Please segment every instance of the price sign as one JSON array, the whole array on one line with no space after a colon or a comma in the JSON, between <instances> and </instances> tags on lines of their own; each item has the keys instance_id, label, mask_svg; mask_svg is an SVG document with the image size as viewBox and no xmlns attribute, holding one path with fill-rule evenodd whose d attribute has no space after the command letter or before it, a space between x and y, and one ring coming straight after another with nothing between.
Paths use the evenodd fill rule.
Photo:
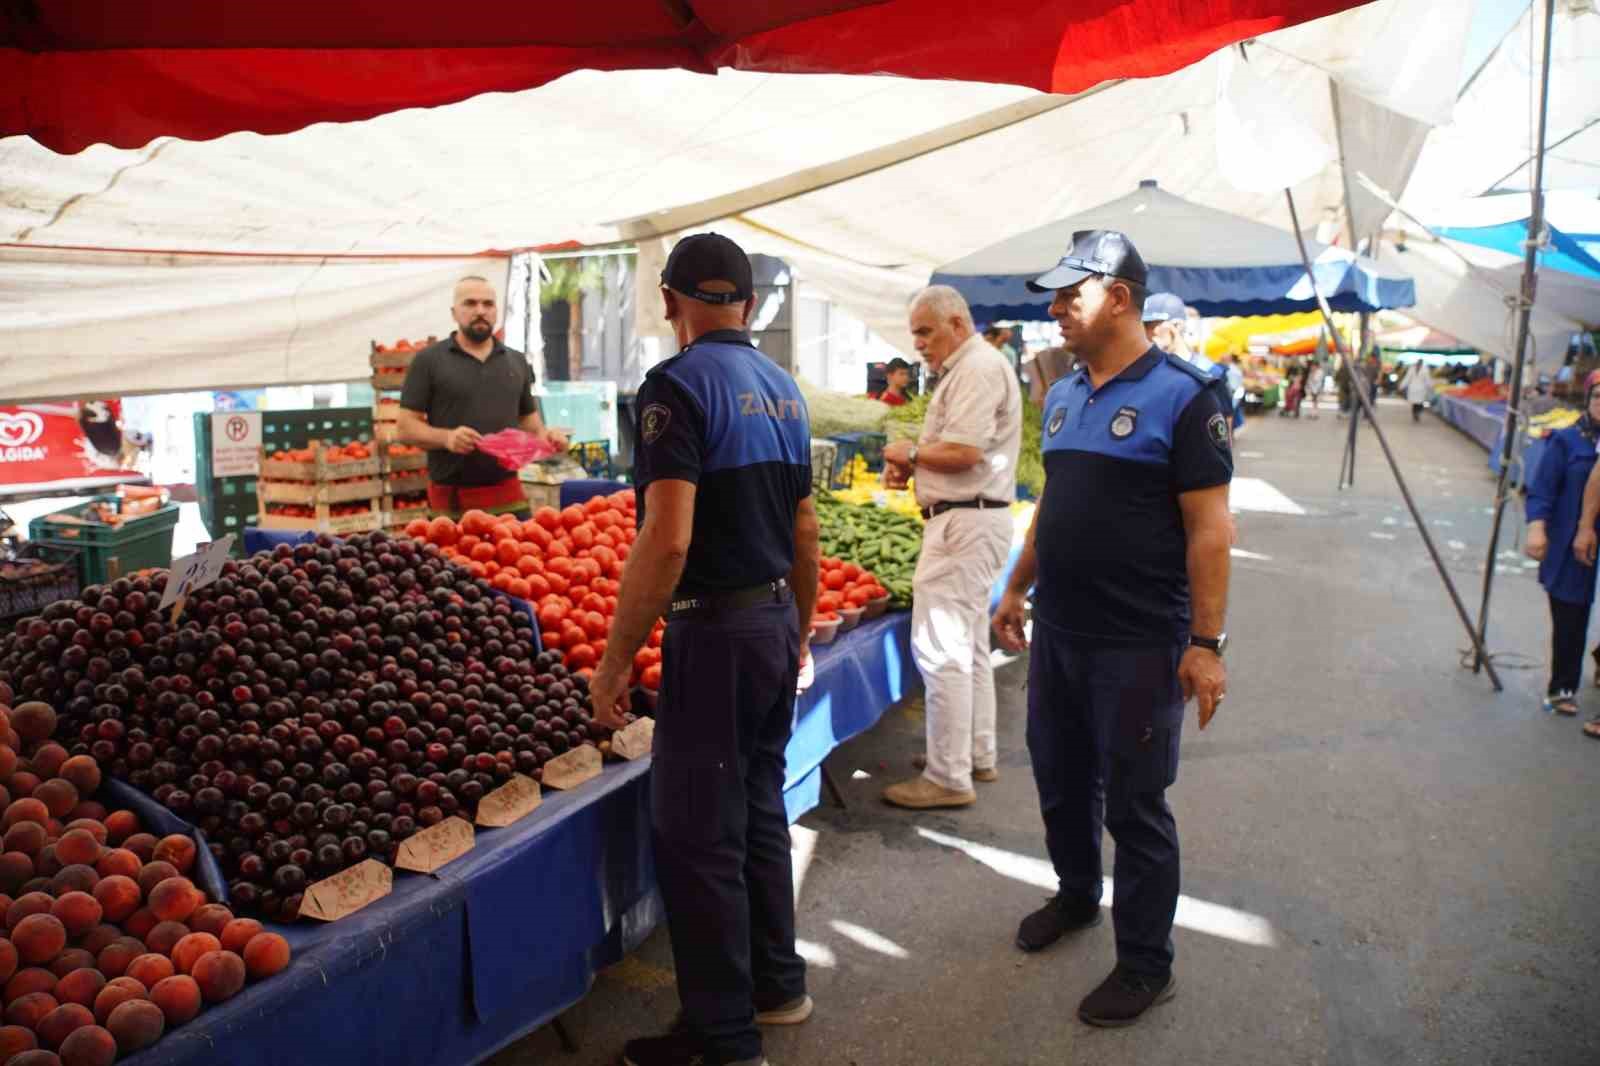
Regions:
<instances>
[{"instance_id":1,"label":"price sign","mask_svg":"<svg viewBox=\"0 0 1600 1066\"><path fill-rule=\"evenodd\" d=\"M216 581L229 557L234 536L229 534L194 553L174 560L171 567L172 576L167 582L159 606L159 610L184 600L194 591Z\"/></svg>"}]
</instances>

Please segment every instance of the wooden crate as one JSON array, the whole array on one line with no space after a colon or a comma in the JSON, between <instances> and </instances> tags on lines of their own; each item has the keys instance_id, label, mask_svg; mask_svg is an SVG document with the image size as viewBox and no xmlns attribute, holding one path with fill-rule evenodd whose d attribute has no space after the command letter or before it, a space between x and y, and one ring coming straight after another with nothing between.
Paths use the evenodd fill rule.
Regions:
<instances>
[{"instance_id":1,"label":"wooden crate","mask_svg":"<svg viewBox=\"0 0 1600 1066\"><path fill-rule=\"evenodd\" d=\"M364 478L353 481L320 482L258 480L258 495L261 502L288 503L309 505L345 503L381 497L385 492L385 482L380 478Z\"/></svg>"},{"instance_id":2,"label":"wooden crate","mask_svg":"<svg viewBox=\"0 0 1600 1066\"><path fill-rule=\"evenodd\" d=\"M383 479L383 495L403 495L426 492L430 483L426 469L392 472Z\"/></svg>"},{"instance_id":3,"label":"wooden crate","mask_svg":"<svg viewBox=\"0 0 1600 1066\"><path fill-rule=\"evenodd\" d=\"M382 451L383 469L388 473L394 473L407 471L426 470L428 462L426 451L415 454L393 455L386 446Z\"/></svg>"},{"instance_id":4,"label":"wooden crate","mask_svg":"<svg viewBox=\"0 0 1600 1066\"><path fill-rule=\"evenodd\" d=\"M264 503L261 508L258 525L263 529L293 530L345 534L373 531L382 527L386 516L381 507L381 497L370 500L370 510L357 514L335 516L331 514L331 505L326 503L316 504L317 516L306 518L269 514Z\"/></svg>"},{"instance_id":5,"label":"wooden crate","mask_svg":"<svg viewBox=\"0 0 1600 1066\"><path fill-rule=\"evenodd\" d=\"M343 461L330 461L325 458L326 446L313 442L317 456L312 462L296 462L277 459L269 459L263 450L258 477L260 480L313 482L323 482L356 478L376 477L380 472L380 459L376 456L365 460Z\"/></svg>"},{"instance_id":6,"label":"wooden crate","mask_svg":"<svg viewBox=\"0 0 1600 1066\"><path fill-rule=\"evenodd\" d=\"M547 506L560 509L560 485L556 484L533 482L523 482L523 488L531 509L535 510Z\"/></svg>"},{"instance_id":7,"label":"wooden crate","mask_svg":"<svg viewBox=\"0 0 1600 1066\"><path fill-rule=\"evenodd\" d=\"M387 403L380 401L373 406L373 418L375 425L379 423L393 424L397 421L400 407L399 402Z\"/></svg>"},{"instance_id":8,"label":"wooden crate","mask_svg":"<svg viewBox=\"0 0 1600 1066\"><path fill-rule=\"evenodd\" d=\"M373 389L383 392L395 392L403 389L407 371L400 369L385 368L374 372L369 380Z\"/></svg>"},{"instance_id":9,"label":"wooden crate","mask_svg":"<svg viewBox=\"0 0 1600 1066\"><path fill-rule=\"evenodd\" d=\"M432 512L425 500L422 507L396 509L395 496L385 496L382 501L382 505L385 518L385 525L390 528L402 527L411 521L418 518L428 519L432 517Z\"/></svg>"}]
</instances>

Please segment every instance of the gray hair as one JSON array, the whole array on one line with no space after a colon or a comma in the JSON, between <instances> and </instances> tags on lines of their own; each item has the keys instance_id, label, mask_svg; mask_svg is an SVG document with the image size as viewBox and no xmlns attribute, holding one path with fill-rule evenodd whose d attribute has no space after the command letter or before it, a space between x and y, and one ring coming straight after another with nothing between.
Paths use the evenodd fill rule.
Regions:
<instances>
[{"instance_id":1,"label":"gray hair","mask_svg":"<svg viewBox=\"0 0 1600 1066\"><path fill-rule=\"evenodd\" d=\"M973 319L967 302L958 290L948 285L930 285L919 290L912 298L909 307L913 309L919 306L927 306L941 319L958 318L969 326L973 326Z\"/></svg>"}]
</instances>

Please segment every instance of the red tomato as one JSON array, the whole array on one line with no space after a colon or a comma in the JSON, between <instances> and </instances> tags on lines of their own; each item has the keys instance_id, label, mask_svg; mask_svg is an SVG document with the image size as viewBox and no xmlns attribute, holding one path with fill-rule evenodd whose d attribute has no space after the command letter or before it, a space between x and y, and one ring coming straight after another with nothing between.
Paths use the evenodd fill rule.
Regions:
<instances>
[{"instance_id":1,"label":"red tomato","mask_svg":"<svg viewBox=\"0 0 1600 1066\"><path fill-rule=\"evenodd\" d=\"M560 513L561 522L565 529L570 530L584 523L586 517L582 508L576 505L572 505L563 509Z\"/></svg>"},{"instance_id":2,"label":"red tomato","mask_svg":"<svg viewBox=\"0 0 1600 1066\"><path fill-rule=\"evenodd\" d=\"M474 547L481 543L481 539L477 535L462 535L456 543L457 548L462 552L469 555Z\"/></svg>"},{"instance_id":3,"label":"red tomato","mask_svg":"<svg viewBox=\"0 0 1600 1066\"><path fill-rule=\"evenodd\" d=\"M594 611L584 612L579 622L586 634L592 639L604 638L609 632L609 622L603 614Z\"/></svg>"},{"instance_id":4,"label":"red tomato","mask_svg":"<svg viewBox=\"0 0 1600 1066\"><path fill-rule=\"evenodd\" d=\"M587 522L573 528L570 534L575 545L580 549L587 549L593 547L595 540L595 527Z\"/></svg>"},{"instance_id":5,"label":"red tomato","mask_svg":"<svg viewBox=\"0 0 1600 1066\"><path fill-rule=\"evenodd\" d=\"M560 633L552 630L541 631L540 637L542 648L546 650L559 650L561 646L561 638Z\"/></svg>"},{"instance_id":6,"label":"red tomato","mask_svg":"<svg viewBox=\"0 0 1600 1066\"><path fill-rule=\"evenodd\" d=\"M509 580L506 591L513 597L524 600L530 599L531 589L529 584L526 580L517 578Z\"/></svg>"},{"instance_id":7,"label":"red tomato","mask_svg":"<svg viewBox=\"0 0 1600 1066\"><path fill-rule=\"evenodd\" d=\"M501 539L495 544L493 554L496 561L500 563L502 567L515 567L522 553L519 544L508 535L506 539Z\"/></svg>"},{"instance_id":8,"label":"red tomato","mask_svg":"<svg viewBox=\"0 0 1600 1066\"><path fill-rule=\"evenodd\" d=\"M663 631L659 626L653 630L647 639L647 645L654 649L659 649L662 643Z\"/></svg>"},{"instance_id":9,"label":"red tomato","mask_svg":"<svg viewBox=\"0 0 1600 1066\"><path fill-rule=\"evenodd\" d=\"M594 666L598 659L595 649L587 643L580 643L569 650L565 657L565 664L570 671Z\"/></svg>"},{"instance_id":10,"label":"red tomato","mask_svg":"<svg viewBox=\"0 0 1600 1066\"><path fill-rule=\"evenodd\" d=\"M416 539L428 539L428 534L430 523L427 519L417 518L407 523L404 528L406 535Z\"/></svg>"},{"instance_id":11,"label":"red tomato","mask_svg":"<svg viewBox=\"0 0 1600 1066\"><path fill-rule=\"evenodd\" d=\"M546 578L540 574L531 574L526 577L530 587L530 599L540 599L550 594L551 588Z\"/></svg>"},{"instance_id":12,"label":"red tomato","mask_svg":"<svg viewBox=\"0 0 1600 1066\"><path fill-rule=\"evenodd\" d=\"M846 583L846 578L842 570L834 569L824 573L822 577L822 582L825 587L830 590L839 590L843 589Z\"/></svg>"},{"instance_id":13,"label":"red tomato","mask_svg":"<svg viewBox=\"0 0 1600 1066\"><path fill-rule=\"evenodd\" d=\"M655 649L645 647L636 652L633 661L633 668L636 673L640 672L653 664L652 653Z\"/></svg>"},{"instance_id":14,"label":"red tomato","mask_svg":"<svg viewBox=\"0 0 1600 1066\"><path fill-rule=\"evenodd\" d=\"M496 589L505 592L509 592L511 587L511 583L513 579L510 572L502 570L494 575L491 580L491 585Z\"/></svg>"},{"instance_id":15,"label":"red tomato","mask_svg":"<svg viewBox=\"0 0 1600 1066\"><path fill-rule=\"evenodd\" d=\"M537 558L531 554L523 554L516 560L516 570L525 577L539 573L542 568Z\"/></svg>"},{"instance_id":16,"label":"red tomato","mask_svg":"<svg viewBox=\"0 0 1600 1066\"><path fill-rule=\"evenodd\" d=\"M604 655L608 642L605 638L591 641L592 645L598 658Z\"/></svg>"},{"instance_id":17,"label":"red tomato","mask_svg":"<svg viewBox=\"0 0 1600 1066\"><path fill-rule=\"evenodd\" d=\"M553 593L564 595L568 591L570 584L569 580L558 573L550 570L546 570L545 579Z\"/></svg>"},{"instance_id":18,"label":"red tomato","mask_svg":"<svg viewBox=\"0 0 1600 1066\"><path fill-rule=\"evenodd\" d=\"M538 612L538 619L542 630L558 630L567 613L566 608L554 602L550 602L541 606Z\"/></svg>"},{"instance_id":19,"label":"red tomato","mask_svg":"<svg viewBox=\"0 0 1600 1066\"><path fill-rule=\"evenodd\" d=\"M583 508L586 514L593 514L604 511L609 510L609 502L604 496L593 496L584 503Z\"/></svg>"},{"instance_id":20,"label":"red tomato","mask_svg":"<svg viewBox=\"0 0 1600 1066\"><path fill-rule=\"evenodd\" d=\"M605 602L603 595L596 592L591 592L582 598L580 605L583 610L603 613Z\"/></svg>"},{"instance_id":21,"label":"red tomato","mask_svg":"<svg viewBox=\"0 0 1600 1066\"><path fill-rule=\"evenodd\" d=\"M580 569L587 576L586 580L591 581L595 578L602 576L603 571L601 566L594 558L575 560L575 574Z\"/></svg>"},{"instance_id":22,"label":"red tomato","mask_svg":"<svg viewBox=\"0 0 1600 1066\"><path fill-rule=\"evenodd\" d=\"M860 566L852 562L847 562L841 567L847 581L853 581L861 575L862 571Z\"/></svg>"},{"instance_id":23,"label":"red tomato","mask_svg":"<svg viewBox=\"0 0 1600 1066\"><path fill-rule=\"evenodd\" d=\"M481 536L489 532L495 521L494 517L479 509L469 509L463 515L460 522L462 530L466 533Z\"/></svg>"},{"instance_id":24,"label":"red tomato","mask_svg":"<svg viewBox=\"0 0 1600 1066\"><path fill-rule=\"evenodd\" d=\"M487 563L496 559L497 553L494 545L480 542L472 546L468 555L475 561Z\"/></svg>"},{"instance_id":25,"label":"red tomato","mask_svg":"<svg viewBox=\"0 0 1600 1066\"><path fill-rule=\"evenodd\" d=\"M863 607L872 597L870 590L858 587L850 591L846 598L847 602L852 606L859 607Z\"/></svg>"},{"instance_id":26,"label":"red tomato","mask_svg":"<svg viewBox=\"0 0 1600 1066\"><path fill-rule=\"evenodd\" d=\"M538 509L535 513L532 520L547 531L554 531L560 529L562 524L560 514L556 509L546 506Z\"/></svg>"},{"instance_id":27,"label":"red tomato","mask_svg":"<svg viewBox=\"0 0 1600 1066\"><path fill-rule=\"evenodd\" d=\"M448 518L440 516L427 524L427 535L430 542L440 546L453 545L459 539L459 531L455 523Z\"/></svg>"},{"instance_id":28,"label":"red tomato","mask_svg":"<svg viewBox=\"0 0 1600 1066\"><path fill-rule=\"evenodd\" d=\"M658 663L644 670L641 676L641 683L646 690L655 691L659 689L662 669Z\"/></svg>"}]
</instances>

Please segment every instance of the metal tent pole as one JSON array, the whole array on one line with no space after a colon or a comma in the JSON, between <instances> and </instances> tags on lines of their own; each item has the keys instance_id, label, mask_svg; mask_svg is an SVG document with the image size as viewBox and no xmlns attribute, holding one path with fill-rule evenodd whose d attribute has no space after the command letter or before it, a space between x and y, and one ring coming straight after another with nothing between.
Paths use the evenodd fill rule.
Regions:
<instances>
[{"instance_id":1,"label":"metal tent pole","mask_svg":"<svg viewBox=\"0 0 1600 1066\"><path fill-rule=\"evenodd\" d=\"M1482 596L1477 623L1473 672L1487 665L1486 635L1497 553L1507 500L1509 477L1516 433L1519 426L1524 370L1537 284L1537 257L1544 229L1544 203L1543 180L1546 154L1545 147L1555 0L1545 0L1543 59L1531 206L1520 294L1515 356L1510 385L1510 392L1502 434L1501 461L1496 490L1493 522L1485 562Z\"/></svg>"},{"instance_id":2,"label":"metal tent pole","mask_svg":"<svg viewBox=\"0 0 1600 1066\"><path fill-rule=\"evenodd\" d=\"M1313 283L1319 309L1326 325L1333 337L1340 358L1346 367L1356 391L1356 400L1361 410L1370 420L1379 444L1390 467L1403 498L1462 623L1480 656L1483 652L1481 638L1473 627L1472 620L1438 552L1430 532L1411 494L1368 395L1364 376L1335 329L1331 310L1325 298ZM1286 188L1285 193L1297 242L1308 277L1312 276L1312 265L1301 230L1292 190ZM1484 665L1495 691L1500 691L1503 687L1493 666L1484 655ZM1352 410L1352 420L1359 418L1360 414Z\"/></svg>"}]
</instances>

